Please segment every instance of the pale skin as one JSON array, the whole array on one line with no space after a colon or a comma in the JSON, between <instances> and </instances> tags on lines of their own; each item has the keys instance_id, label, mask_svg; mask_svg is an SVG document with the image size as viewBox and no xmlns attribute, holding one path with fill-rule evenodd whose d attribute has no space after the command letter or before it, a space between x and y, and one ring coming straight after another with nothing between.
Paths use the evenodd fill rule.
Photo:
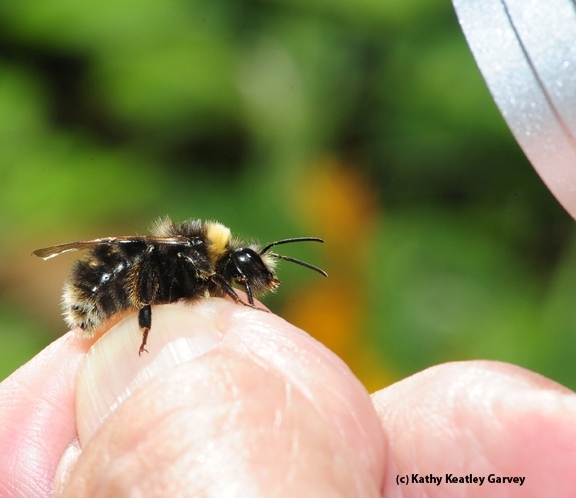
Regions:
<instances>
[{"instance_id":1,"label":"pale skin","mask_svg":"<svg viewBox=\"0 0 576 498\"><path fill-rule=\"evenodd\" d=\"M576 397L573 392L541 376L509 364L482 361L445 364L428 369L370 396L349 370L337 357L302 331L274 315L236 305L224 299L207 299L192 307L177 305L155 307L147 354L138 357L139 331L133 314L98 339L83 339L76 330L63 336L0 385L0 497L96 496L309 497L555 497L576 496ZM524 476L524 484L445 483L446 473L456 476ZM442 476L441 484L397 484L398 476Z\"/></svg>"}]
</instances>

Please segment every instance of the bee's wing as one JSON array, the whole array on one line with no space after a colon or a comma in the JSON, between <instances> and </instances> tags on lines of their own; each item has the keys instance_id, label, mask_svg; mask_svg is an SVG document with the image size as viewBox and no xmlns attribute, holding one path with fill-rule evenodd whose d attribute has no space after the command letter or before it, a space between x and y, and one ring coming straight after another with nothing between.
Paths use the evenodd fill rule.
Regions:
<instances>
[{"instance_id":1,"label":"bee's wing","mask_svg":"<svg viewBox=\"0 0 576 498\"><path fill-rule=\"evenodd\" d=\"M189 241L187 237L165 237L143 236L125 236L123 237L111 237L96 239L85 241L79 241L61 244L40 249L34 251L33 254L43 259L48 259L57 256L66 252L91 249L100 245L110 245L126 243L143 242L153 242L159 244L175 245L180 244L187 244Z\"/></svg>"}]
</instances>

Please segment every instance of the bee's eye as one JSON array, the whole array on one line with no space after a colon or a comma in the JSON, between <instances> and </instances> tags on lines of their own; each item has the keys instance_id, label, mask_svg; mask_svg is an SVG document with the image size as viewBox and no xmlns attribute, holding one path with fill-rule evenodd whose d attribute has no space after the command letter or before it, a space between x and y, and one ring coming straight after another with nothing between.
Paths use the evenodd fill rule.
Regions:
<instances>
[{"instance_id":1,"label":"bee's eye","mask_svg":"<svg viewBox=\"0 0 576 498\"><path fill-rule=\"evenodd\" d=\"M270 270L267 268L259 254L250 248L241 248L233 252L233 259L237 270L241 276L251 279L257 278L261 278L270 274Z\"/></svg>"},{"instance_id":2,"label":"bee's eye","mask_svg":"<svg viewBox=\"0 0 576 498\"><path fill-rule=\"evenodd\" d=\"M236 251L236 259L235 257L237 263L243 265L247 265L252 264L259 259L258 255L252 250L247 248L243 248L245 249L240 249ZM256 256L256 258L253 257Z\"/></svg>"}]
</instances>

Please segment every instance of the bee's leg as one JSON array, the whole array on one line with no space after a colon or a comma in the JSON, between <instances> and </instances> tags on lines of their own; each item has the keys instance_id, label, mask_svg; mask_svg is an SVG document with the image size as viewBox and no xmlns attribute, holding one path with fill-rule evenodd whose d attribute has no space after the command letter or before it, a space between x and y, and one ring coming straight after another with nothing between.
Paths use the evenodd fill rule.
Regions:
<instances>
[{"instance_id":1,"label":"bee's leg","mask_svg":"<svg viewBox=\"0 0 576 498\"><path fill-rule=\"evenodd\" d=\"M241 283L243 284L243 285L248 298L248 301L251 306L255 307L254 303L254 299L252 291L247 281Z\"/></svg>"},{"instance_id":2,"label":"bee's leg","mask_svg":"<svg viewBox=\"0 0 576 498\"><path fill-rule=\"evenodd\" d=\"M210 276L210 280L226 294L234 300L238 304L245 304L238 295L232 286L223 278L219 274L214 274Z\"/></svg>"},{"instance_id":3,"label":"bee's leg","mask_svg":"<svg viewBox=\"0 0 576 498\"><path fill-rule=\"evenodd\" d=\"M147 351L145 347L152 322L151 304L156 304L158 294L160 277L158 273L158 269L150 262L154 251L154 246L149 245L144 253L142 261L136 266L132 268L136 275L135 282L136 286L135 291L136 302L139 307L138 320L139 326L143 334L143 339L139 351L139 355Z\"/></svg>"},{"instance_id":4,"label":"bee's leg","mask_svg":"<svg viewBox=\"0 0 576 498\"><path fill-rule=\"evenodd\" d=\"M242 281L244 282L239 282L244 288L247 296L248 298L248 303L241 301L242 304L251 308L266 312L269 312L269 310L263 308L257 307L254 303L254 299L252 290L250 286L247 281Z\"/></svg>"},{"instance_id":5,"label":"bee's leg","mask_svg":"<svg viewBox=\"0 0 576 498\"><path fill-rule=\"evenodd\" d=\"M248 298L248 303L242 300L238 295L233 287L223 278L219 274L215 274L211 276L211 280L217 285L229 296L233 299L235 303L244 305L245 306L262 311L269 312L266 309L255 306L253 297L251 289L247 284L244 284Z\"/></svg>"},{"instance_id":6,"label":"bee's leg","mask_svg":"<svg viewBox=\"0 0 576 498\"><path fill-rule=\"evenodd\" d=\"M139 309L138 320L139 326L143 333L142 342L139 349L139 356L144 352L148 352L145 348L149 332L151 325L152 318L151 307L150 305L146 305Z\"/></svg>"},{"instance_id":7,"label":"bee's leg","mask_svg":"<svg viewBox=\"0 0 576 498\"><path fill-rule=\"evenodd\" d=\"M235 303L239 304L256 309L259 309L252 302L247 303L240 298L233 287L224 278L217 274L215 274L210 277L213 283L214 283L226 294L233 299Z\"/></svg>"}]
</instances>

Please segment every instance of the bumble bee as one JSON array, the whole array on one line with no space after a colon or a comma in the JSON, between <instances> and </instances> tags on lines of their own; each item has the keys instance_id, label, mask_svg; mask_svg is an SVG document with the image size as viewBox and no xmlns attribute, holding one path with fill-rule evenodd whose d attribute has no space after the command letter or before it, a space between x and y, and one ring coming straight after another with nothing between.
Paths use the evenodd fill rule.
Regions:
<instances>
[{"instance_id":1,"label":"bumble bee","mask_svg":"<svg viewBox=\"0 0 576 498\"><path fill-rule=\"evenodd\" d=\"M245 245L241 240L233 238L229 229L218 222L190 220L177 224L167 218L156 220L147 236L112 237L67 243L36 250L33 254L46 260L69 251L90 250L85 257L75 263L63 288L62 309L68 327L82 329L87 336L92 336L100 325L116 313L138 311L138 322L143 334L139 355L144 352L152 321L151 305L171 303L181 300L192 302L206 296L222 297L229 296L237 303L257 309L254 303L254 297L276 289L281 285L274 272L276 262L280 259L292 262L328 276L323 270L311 264L269 251L272 247L283 244L308 241L325 242L317 237L300 237L280 240L261 247L256 243ZM248 302L242 300L233 285L245 290Z\"/></svg>"}]
</instances>

